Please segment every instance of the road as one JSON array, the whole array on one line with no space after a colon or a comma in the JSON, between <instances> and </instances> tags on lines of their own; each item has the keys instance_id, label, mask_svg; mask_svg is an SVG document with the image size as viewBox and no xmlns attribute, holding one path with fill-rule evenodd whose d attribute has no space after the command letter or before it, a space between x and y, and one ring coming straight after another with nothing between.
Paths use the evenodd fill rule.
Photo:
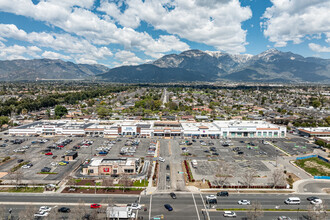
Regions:
<instances>
[{"instance_id":1,"label":"road","mask_svg":"<svg viewBox=\"0 0 330 220\"><path fill-rule=\"evenodd\" d=\"M161 96L162 103L161 107L164 108L165 108L165 104L168 102L169 98L167 93L167 89L165 88L163 89L162 98Z\"/></svg>"},{"instance_id":2,"label":"road","mask_svg":"<svg viewBox=\"0 0 330 220\"><path fill-rule=\"evenodd\" d=\"M175 190L181 190L179 191L185 190L185 186L183 170L181 164L182 160L181 155L180 148L177 141L170 139L172 140L160 140L160 156L164 158L166 162L160 162L158 185L157 189L159 193L164 191L169 192ZM167 170L167 164L170 167Z\"/></svg>"},{"instance_id":3,"label":"road","mask_svg":"<svg viewBox=\"0 0 330 220\"><path fill-rule=\"evenodd\" d=\"M325 189L329 189L330 187L330 181L328 180L316 180L312 179L310 180L306 180L299 184L297 190L298 193L324 193L326 192L322 190Z\"/></svg>"},{"instance_id":4,"label":"road","mask_svg":"<svg viewBox=\"0 0 330 220\"><path fill-rule=\"evenodd\" d=\"M164 215L164 219L182 220L187 219L223 219L223 212L210 210L206 212L205 198L206 194L177 193L177 199L173 199L166 193L162 194L158 194L143 196L140 199L140 204L144 205L147 209L145 212L143 209L138 212L138 217L143 217L143 219L149 219L155 216ZM105 195L90 195L44 194L13 194L5 193L0 195L0 205L6 207L6 209L13 208L13 214L14 216L25 208L25 206L34 206L49 205L55 207L63 206L76 207L81 199L87 205L94 203L101 203L109 196ZM307 209L309 203L306 199L309 195L295 195L301 197L301 205L285 205L284 200L290 195L276 194L232 194L228 197L218 197L218 205L212 208L228 209L233 208L243 208L248 206L242 206L237 204L237 201L241 199L246 199L252 202L257 201L262 205L262 208L274 208L278 205L280 209L293 209L297 211L283 213L285 212L265 212L263 217L260 219L277 219L278 216L284 215L289 216L293 219L297 219L297 214L302 220L302 216L307 214L303 212L296 212L300 209ZM127 204L138 200L139 196L110 195L113 201L117 204ZM329 204L330 200L330 196L324 195L319 197L323 200L325 204ZM174 209L172 212L167 211L164 207L166 203L171 204ZM242 218L246 216L246 212L236 212L237 216Z\"/></svg>"}]
</instances>

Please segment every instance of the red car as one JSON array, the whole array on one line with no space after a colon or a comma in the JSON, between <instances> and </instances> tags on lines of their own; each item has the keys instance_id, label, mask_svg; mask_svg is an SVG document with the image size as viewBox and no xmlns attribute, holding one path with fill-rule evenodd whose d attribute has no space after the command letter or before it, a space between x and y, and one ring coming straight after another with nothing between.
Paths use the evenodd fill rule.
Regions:
<instances>
[{"instance_id":1,"label":"red car","mask_svg":"<svg viewBox=\"0 0 330 220\"><path fill-rule=\"evenodd\" d=\"M97 208L101 208L101 205L99 204L91 204L90 208L94 208L93 209Z\"/></svg>"},{"instance_id":2,"label":"red car","mask_svg":"<svg viewBox=\"0 0 330 220\"><path fill-rule=\"evenodd\" d=\"M53 153L51 152L47 152L49 153L45 153L45 155L53 155Z\"/></svg>"},{"instance_id":3,"label":"red car","mask_svg":"<svg viewBox=\"0 0 330 220\"><path fill-rule=\"evenodd\" d=\"M58 147L63 148L64 146L63 145L59 145Z\"/></svg>"}]
</instances>

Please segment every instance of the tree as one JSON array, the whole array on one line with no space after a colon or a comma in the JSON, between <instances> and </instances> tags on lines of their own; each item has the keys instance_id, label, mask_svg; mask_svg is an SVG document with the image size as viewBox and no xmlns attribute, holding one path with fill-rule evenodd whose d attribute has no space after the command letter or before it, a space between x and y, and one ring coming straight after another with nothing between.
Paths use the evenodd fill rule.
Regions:
<instances>
[{"instance_id":1,"label":"tree","mask_svg":"<svg viewBox=\"0 0 330 220\"><path fill-rule=\"evenodd\" d=\"M110 176L102 176L104 177L102 183L103 186L107 186L108 187L113 186L114 179Z\"/></svg>"},{"instance_id":2,"label":"tree","mask_svg":"<svg viewBox=\"0 0 330 220\"><path fill-rule=\"evenodd\" d=\"M327 116L325 119L326 122L329 126L330 124L330 116Z\"/></svg>"},{"instance_id":3,"label":"tree","mask_svg":"<svg viewBox=\"0 0 330 220\"><path fill-rule=\"evenodd\" d=\"M127 187L132 185L132 182L128 174L122 174L122 176L120 180L119 179L120 185L124 186L123 187L123 192L125 192L125 190Z\"/></svg>"},{"instance_id":4,"label":"tree","mask_svg":"<svg viewBox=\"0 0 330 220\"><path fill-rule=\"evenodd\" d=\"M55 108L55 116L61 117L68 113L68 111L65 106L57 105Z\"/></svg>"},{"instance_id":5,"label":"tree","mask_svg":"<svg viewBox=\"0 0 330 220\"><path fill-rule=\"evenodd\" d=\"M2 220L3 219L7 219L8 214L8 210L4 205L0 205L0 219Z\"/></svg>"},{"instance_id":6,"label":"tree","mask_svg":"<svg viewBox=\"0 0 330 220\"><path fill-rule=\"evenodd\" d=\"M109 115L109 109L108 109L104 107L100 107L98 108L97 109L97 113L100 118L104 118Z\"/></svg>"},{"instance_id":7,"label":"tree","mask_svg":"<svg viewBox=\"0 0 330 220\"><path fill-rule=\"evenodd\" d=\"M34 214L38 212L38 208L35 206L30 206L29 205L25 206L25 209L20 212L19 213L18 215L20 220L23 219L21 220L29 219L33 219L34 215Z\"/></svg>"},{"instance_id":8,"label":"tree","mask_svg":"<svg viewBox=\"0 0 330 220\"><path fill-rule=\"evenodd\" d=\"M327 208L325 204L322 204L318 205L310 205L307 207L308 213L308 215L309 219L318 220L326 220L328 216L327 212Z\"/></svg>"},{"instance_id":9,"label":"tree","mask_svg":"<svg viewBox=\"0 0 330 220\"><path fill-rule=\"evenodd\" d=\"M284 172L282 169L276 169L272 172L271 177L271 182L274 188L277 186L284 186L282 185L286 184L286 180Z\"/></svg>"},{"instance_id":10,"label":"tree","mask_svg":"<svg viewBox=\"0 0 330 220\"><path fill-rule=\"evenodd\" d=\"M23 173L20 170L20 169L17 170L13 172L10 172L9 175L11 179L15 185L16 189L18 189L18 188L21 183L23 177Z\"/></svg>"},{"instance_id":11,"label":"tree","mask_svg":"<svg viewBox=\"0 0 330 220\"><path fill-rule=\"evenodd\" d=\"M252 203L248 208L246 215L247 215L247 219L250 220L254 220L258 219L258 218L263 216L263 212L261 204L258 202L252 202Z\"/></svg>"},{"instance_id":12,"label":"tree","mask_svg":"<svg viewBox=\"0 0 330 220\"><path fill-rule=\"evenodd\" d=\"M80 199L78 200L78 204L77 206L73 208L72 213L72 217L74 217L74 219L79 220L83 219L83 217L87 214L87 210L85 204L86 203L82 200Z\"/></svg>"},{"instance_id":13,"label":"tree","mask_svg":"<svg viewBox=\"0 0 330 220\"><path fill-rule=\"evenodd\" d=\"M243 183L247 185L249 188L254 181L255 179L256 174L257 176L257 171L254 169L251 169L247 170L247 171L243 173L242 177Z\"/></svg>"},{"instance_id":14,"label":"tree","mask_svg":"<svg viewBox=\"0 0 330 220\"><path fill-rule=\"evenodd\" d=\"M234 172L233 166L229 163L222 160L218 161L215 177L218 184L218 185L222 186L226 183L228 178L232 177L232 176Z\"/></svg>"},{"instance_id":15,"label":"tree","mask_svg":"<svg viewBox=\"0 0 330 220\"><path fill-rule=\"evenodd\" d=\"M5 116L0 116L0 125L7 124L8 124L9 120L10 120L9 117Z\"/></svg>"}]
</instances>

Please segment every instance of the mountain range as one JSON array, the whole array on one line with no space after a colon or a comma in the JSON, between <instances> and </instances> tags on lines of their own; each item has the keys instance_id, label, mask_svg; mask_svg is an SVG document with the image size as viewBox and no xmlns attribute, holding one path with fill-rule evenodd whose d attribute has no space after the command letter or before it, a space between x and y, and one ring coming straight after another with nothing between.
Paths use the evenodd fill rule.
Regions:
<instances>
[{"instance_id":1,"label":"mountain range","mask_svg":"<svg viewBox=\"0 0 330 220\"><path fill-rule=\"evenodd\" d=\"M87 79L93 77L97 74L104 73L110 69L102 65L75 64L71 62L67 62L57 59L35 59L33 60L12 60L0 61L0 81L10 81L25 80L29 81L41 79L47 79L51 80L62 79Z\"/></svg>"},{"instance_id":2,"label":"mountain range","mask_svg":"<svg viewBox=\"0 0 330 220\"><path fill-rule=\"evenodd\" d=\"M114 68L103 74L97 76L99 79L116 82L139 82L143 83L152 82L205 81L213 82L218 81L251 82L285 82L289 83L296 82L317 82L330 83L330 60L313 57L304 58L303 56L289 52L282 52L275 49L271 49L257 55L234 55L220 52L193 50L185 51L179 54L174 54L166 55L151 63L134 66L125 66Z\"/></svg>"},{"instance_id":3,"label":"mountain range","mask_svg":"<svg viewBox=\"0 0 330 220\"><path fill-rule=\"evenodd\" d=\"M282 52L275 49L271 49L257 55L238 54L236 55L215 51L188 50L178 54L172 54L166 55L152 62L134 66L122 66L111 69L101 65L77 64L60 60L41 59L31 60L22 60L0 61L0 81L28 80L45 79L89 79L93 78L103 81L126 83L153 83L186 82L202 81L209 82L223 81L244 82L271 82L294 83L315 82L330 83L330 59L325 59L314 57L304 57L300 55L289 52Z\"/></svg>"}]
</instances>

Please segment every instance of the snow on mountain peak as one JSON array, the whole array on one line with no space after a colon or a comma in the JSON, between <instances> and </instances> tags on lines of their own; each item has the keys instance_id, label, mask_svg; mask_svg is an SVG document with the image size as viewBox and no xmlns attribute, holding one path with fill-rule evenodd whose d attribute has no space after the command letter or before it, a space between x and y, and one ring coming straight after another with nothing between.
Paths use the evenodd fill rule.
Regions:
<instances>
[{"instance_id":1,"label":"snow on mountain peak","mask_svg":"<svg viewBox=\"0 0 330 220\"><path fill-rule=\"evenodd\" d=\"M205 51L205 53L213 57L218 58L226 54L224 53L223 53L220 51Z\"/></svg>"}]
</instances>

